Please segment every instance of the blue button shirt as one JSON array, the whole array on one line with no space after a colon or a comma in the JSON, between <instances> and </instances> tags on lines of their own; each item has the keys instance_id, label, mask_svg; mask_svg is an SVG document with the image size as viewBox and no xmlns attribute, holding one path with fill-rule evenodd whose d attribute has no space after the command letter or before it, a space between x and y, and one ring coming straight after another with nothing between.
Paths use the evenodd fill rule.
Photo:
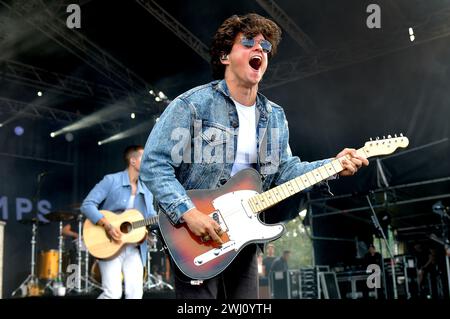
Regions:
<instances>
[{"instance_id":1,"label":"blue button shirt","mask_svg":"<svg viewBox=\"0 0 450 319\"><path fill-rule=\"evenodd\" d=\"M131 195L131 186L129 178L128 171L126 170L116 173L107 175L98 183L95 186L84 200L80 209L83 214L95 225L103 216L99 210L100 209L106 210L117 213L121 213L127 209L127 205ZM133 208L141 212L145 218L157 215L153 207L153 196L146 186L145 186L139 178L137 185L137 190ZM147 240L140 245L140 252L143 265L145 265L147 257Z\"/></svg>"}]
</instances>

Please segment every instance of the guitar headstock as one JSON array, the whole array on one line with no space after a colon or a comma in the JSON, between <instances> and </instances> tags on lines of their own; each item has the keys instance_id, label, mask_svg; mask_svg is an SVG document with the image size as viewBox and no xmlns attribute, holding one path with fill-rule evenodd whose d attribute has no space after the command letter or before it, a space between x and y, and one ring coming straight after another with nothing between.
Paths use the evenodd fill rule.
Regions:
<instances>
[{"instance_id":1,"label":"guitar headstock","mask_svg":"<svg viewBox=\"0 0 450 319\"><path fill-rule=\"evenodd\" d=\"M401 134L400 134L399 138L396 134L395 137L388 136L387 138L383 137L383 139L376 138L375 140L371 140L366 142L363 148L367 156L368 157L391 154L399 148L406 148L409 144L409 139Z\"/></svg>"}]
</instances>

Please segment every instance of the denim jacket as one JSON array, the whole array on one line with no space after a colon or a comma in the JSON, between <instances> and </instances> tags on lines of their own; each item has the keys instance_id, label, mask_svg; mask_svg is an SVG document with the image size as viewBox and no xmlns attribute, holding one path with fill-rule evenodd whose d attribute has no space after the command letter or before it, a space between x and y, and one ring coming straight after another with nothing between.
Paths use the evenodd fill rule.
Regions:
<instances>
[{"instance_id":1,"label":"denim jacket","mask_svg":"<svg viewBox=\"0 0 450 319\"><path fill-rule=\"evenodd\" d=\"M153 194L163 212L167 214L173 223L178 223L182 214L195 206L185 192L190 189L213 189L222 185L229 179L236 152L239 122L235 104L231 99L225 80L218 80L194 88L179 96L171 102L161 116L151 132L146 143L139 176ZM293 156L290 150L288 124L283 109L259 93L256 100L257 128L257 139L258 160L254 167L260 172L263 182L263 190L279 185L322 165L329 161L301 162L297 156Z\"/></svg>"},{"instance_id":2,"label":"denim jacket","mask_svg":"<svg viewBox=\"0 0 450 319\"><path fill-rule=\"evenodd\" d=\"M103 217L98 208L119 213L123 212L126 208L131 195L131 186L127 170L107 175L98 183L95 186L84 200L80 208L81 212L93 223L95 224ZM142 181L138 181L137 189L134 204L134 208L141 212L145 218L157 215L153 207L153 196ZM144 241L140 246L141 259L144 266L147 258L147 241Z\"/></svg>"}]
</instances>

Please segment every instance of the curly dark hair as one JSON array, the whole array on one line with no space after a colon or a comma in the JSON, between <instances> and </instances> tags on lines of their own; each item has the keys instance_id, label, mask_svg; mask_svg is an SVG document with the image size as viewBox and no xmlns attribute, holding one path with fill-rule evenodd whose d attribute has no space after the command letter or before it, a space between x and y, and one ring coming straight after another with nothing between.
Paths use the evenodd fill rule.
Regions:
<instances>
[{"instance_id":1,"label":"curly dark hair","mask_svg":"<svg viewBox=\"0 0 450 319\"><path fill-rule=\"evenodd\" d=\"M221 63L220 58L223 54L229 54L234 43L236 37L239 32L243 32L244 36L252 38L259 34L263 35L265 39L269 41L272 45L272 49L268 56L270 58L276 54L277 47L281 39L281 30L277 24L271 20L254 13L243 15L234 15L225 20L214 35L210 50L212 71L214 79L224 79L225 66Z\"/></svg>"}]
</instances>

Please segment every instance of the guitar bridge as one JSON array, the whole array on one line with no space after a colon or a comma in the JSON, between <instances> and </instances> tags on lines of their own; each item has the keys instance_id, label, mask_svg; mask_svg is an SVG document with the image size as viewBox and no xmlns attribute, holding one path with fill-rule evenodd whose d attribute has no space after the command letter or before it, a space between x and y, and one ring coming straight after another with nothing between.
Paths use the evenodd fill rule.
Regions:
<instances>
[{"instance_id":1,"label":"guitar bridge","mask_svg":"<svg viewBox=\"0 0 450 319\"><path fill-rule=\"evenodd\" d=\"M226 243L225 243L221 246L217 248L214 248L206 252L205 253L194 258L194 263L196 266L200 266L215 259L224 254L235 249L236 244L235 241L230 241Z\"/></svg>"}]
</instances>

